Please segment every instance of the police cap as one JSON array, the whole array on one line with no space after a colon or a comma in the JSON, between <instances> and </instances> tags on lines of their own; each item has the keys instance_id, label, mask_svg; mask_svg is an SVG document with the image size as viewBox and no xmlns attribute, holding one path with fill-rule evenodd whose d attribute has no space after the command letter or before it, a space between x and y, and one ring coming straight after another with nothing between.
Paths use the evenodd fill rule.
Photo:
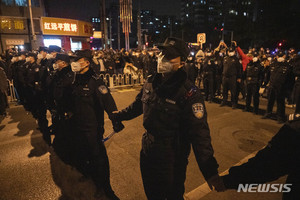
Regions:
<instances>
[{"instance_id":1,"label":"police cap","mask_svg":"<svg viewBox=\"0 0 300 200\"><path fill-rule=\"evenodd\" d=\"M228 51L231 52L235 51L235 48L234 47L230 47L229 46Z\"/></svg>"},{"instance_id":2,"label":"police cap","mask_svg":"<svg viewBox=\"0 0 300 200\"><path fill-rule=\"evenodd\" d=\"M206 47L205 52L209 53L213 51L209 48L207 48Z\"/></svg>"},{"instance_id":3,"label":"police cap","mask_svg":"<svg viewBox=\"0 0 300 200\"><path fill-rule=\"evenodd\" d=\"M88 49L84 49L86 50L82 50L76 51L75 60L76 61L82 58L85 58L91 61L93 57L92 55L92 51Z\"/></svg>"},{"instance_id":4,"label":"police cap","mask_svg":"<svg viewBox=\"0 0 300 200\"><path fill-rule=\"evenodd\" d=\"M180 57L184 60L186 59L189 54L189 50L185 42L178 38L171 37L167 38L163 44L158 46L158 48L162 49L162 54L169 60L179 57Z\"/></svg>"},{"instance_id":5,"label":"police cap","mask_svg":"<svg viewBox=\"0 0 300 200\"><path fill-rule=\"evenodd\" d=\"M282 57L285 55L284 51L280 50L277 52L277 56Z\"/></svg>"},{"instance_id":6,"label":"police cap","mask_svg":"<svg viewBox=\"0 0 300 200\"><path fill-rule=\"evenodd\" d=\"M252 52L253 57L255 57L259 56L258 52L254 51L255 52Z\"/></svg>"},{"instance_id":7,"label":"police cap","mask_svg":"<svg viewBox=\"0 0 300 200\"><path fill-rule=\"evenodd\" d=\"M26 55L29 57L34 57L36 59L37 58L37 54L32 52L31 52Z\"/></svg>"},{"instance_id":8,"label":"police cap","mask_svg":"<svg viewBox=\"0 0 300 200\"><path fill-rule=\"evenodd\" d=\"M38 51L41 52L41 51L48 52L50 50L46 47L44 47L40 46Z\"/></svg>"},{"instance_id":9,"label":"police cap","mask_svg":"<svg viewBox=\"0 0 300 200\"><path fill-rule=\"evenodd\" d=\"M49 52L60 52L61 50L61 48L59 46L55 45L50 45L49 48Z\"/></svg>"},{"instance_id":10,"label":"police cap","mask_svg":"<svg viewBox=\"0 0 300 200\"><path fill-rule=\"evenodd\" d=\"M28 52L26 51L22 51L18 53L19 56L24 55L26 56Z\"/></svg>"},{"instance_id":11,"label":"police cap","mask_svg":"<svg viewBox=\"0 0 300 200\"><path fill-rule=\"evenodd\" d=\"M63 62L70 63L70 59L69 55L61 53L58 53L56 56L55 60L57 61L58 60L65 61Z\"/></svg>"}]
</instances>

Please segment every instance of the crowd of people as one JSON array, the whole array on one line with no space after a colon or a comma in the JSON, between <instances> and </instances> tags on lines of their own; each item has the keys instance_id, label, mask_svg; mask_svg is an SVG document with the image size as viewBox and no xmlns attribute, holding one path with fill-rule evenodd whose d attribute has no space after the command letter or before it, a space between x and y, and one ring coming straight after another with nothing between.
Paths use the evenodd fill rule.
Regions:
<instances>
[{"instance_id":1,"label":"crowd of people","mask_svg":"<svg viewBox=\"0 0 300 200\"><path fill-rule=\"evenodd\" d=\"M247 51L242 50L234 40L229 48L223 41L214 49L199 50L193 55L182 40L170 37L159 49L145 50L116 51L111 49L102 51L81 50L76 52L63 52L59 46L40 47L38 51L31 52L8 50L0 61L1 91L0 95L1 114L6 114L5 109L8 105L7 100L7 79L13 81L19 103L37 120L38 126L46 143L53 146L56 152L63 161L74 166L83 174L92 178L97 188L97 197L105 195L111 199L118 199L110 185L109 178L109 165L105 147L102 142L104 131L104 110L108 114L115 132L121 131L124 127L121 121L132 119L144 113L144 126L147 131L143 136L143 145L141 153L141 170L146 194L149 199L181 199L184 192L184 184L187 159L192 145L200 168L210 186L222 191L226 189L217 173L218 164L213 155L204 101L210 102L221 99L220 107L227 105L228 93L230 89L231 103L233 110L237 108L239 97L246 100L245 111L251 111L251 102L253 98L253 113L258 115L260 95L265 93L259 91L264 90L267 95L268 101L267 110L263 118L271 118L275 99L277 103L277 119L280 124L286 121L285 110L285 99L290 104L296 104L295 113L300 113L300 57L293 48L286 52L278 49L274 55L269 49L258 49L252 48ZM134 76L141 72L147 79L143 87L133 103L127 108L117 113L117 107L108 87L99 75L108 74L130 74ZM191 142L181 137L182 130L189 130L189 139L194 138ZM46 115L48 109L51 114L53 124L49 127ZM175 141L180 141L180 152L173 151ZM203 84L204 90L204 100L199 89ZM165 169L163 176L157 172ZM56 135L52 144L51 134ZM177 176L169 173L178 171ZM154 184L159 180L160 184Z\"/></svg>"},{"instance_id":2,"label":"crowd of people","mask_svg":"<svg viewBox=\"0 0 300 200\"><path fill-rule=\"evenodd\" d=\"M224 42L220 42L219 46L213 50L208 48L204 52L201 50L196 54L195 58L200 68L198 77L203 81L205 99L210 102L216 97L222 100L221 106L227 105L228 93L230 89L231 97L231 105L233 109L237 108L237 104L241 93L241 100L246 100L246 106L244 111L251 111L250 105L253 98L253 110L254 114L258 114L260 96L265 95L268 99L268 103L266 112L263 118L271 118L273 107L276 99L277 105L277 119L280 124L286 121L285 110L286 101L289 107L296 107L296 112L299 112L300 106L299 98L300 92L299 87L300 65L300 58L295 49L291 48L287 51L277 49L273 52L268 49L261 48L257 50L251 47L248 51L240 49L234 40L229 48ZM193 76L194 80L196 76Z\"/></svg>"}]
</instances>

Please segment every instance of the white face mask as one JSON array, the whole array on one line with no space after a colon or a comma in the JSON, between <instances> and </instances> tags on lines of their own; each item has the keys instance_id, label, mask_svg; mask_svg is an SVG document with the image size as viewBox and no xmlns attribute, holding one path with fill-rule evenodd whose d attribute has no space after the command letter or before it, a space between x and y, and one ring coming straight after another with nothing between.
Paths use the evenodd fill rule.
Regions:
<instances>
[{"instance_id":1,"label":"white face mask","mask_svg":"<svg viewBox=\"0 0 300 200\"><path fill-rule=\"evenodd\" d=\"M46 57L48 59L52 59L53 57L53 55L51 54L47 54Z\"/></svg>"},{"instance_id":2,"label":"white face mask","mask_svg":"<svg viewBox=\"0 0 300 200\"><path fill-rule=\"evenodd\" d=\"M273 59L270 57L268 57L267 60L270 61Z\"/></svg>"},{"instance_id":3,"label":"white face mask","mask_svg":"<svg viewBox=\"0 0 300 200\"><path fill-rule=\"evenodd\" d=\"M43 55L39 53L37 56L37 59L43 59Z\"/></svg>"},{"instance_id":4,"label":"white face mask","mask_svg":"<svg viewBox=\"0 0 300 200\"><path fill-rule=\"evenodd\" d=\"M223 53L219 53L219 56L222 57L223 57Z\"/></svg>"},{"instance_id":5,"label":"white face mask","mask_svg":"<svg viewBox=\"0 0 300 200\"><path fill-rule=\"evenodd\" d=\"M286 60L282 57L280 57L276 60L279 62L284 62Z\"/></svg>"},{"instance_id":6,"label":"white face mask","mask_svg":"<svg viewBox=\"0 0 300 200\"><path fill-rule=\"evenodd\" d=\"M26 62L30 62L30 58L28 56L25 60Z\"/></svg>"},{"instance_id":7,"label":"white face mask","mask_svg":"<svg viewBox=\"0 0 300 200\"><path fill-rule=\"evenodd\" d=\"M231 57L235 55L235 52L230 52L227 54Z\"/></svg>"},{"instance_id":8,"label":"white face mask","mask_svg":"<svg viewBox=\"0 0 300 200\"><path fill-rule=\"evenodd\" d=\"M14 56L11 60L12 63L16 62L17 60L16 56L15 58Z\"/></svg>"},{"instance_id":9,"label":"white face mask","mask_svg":"<svg viewBox=\"0 0 300 200\"><path fill-rule=\"evenodd\" d=\"M53 69L56 70L59 68L59 65L55 63L53 65Z\"/></svg>"},{"instance_id":10,"label":"white face mask","mask_svg":"<svg viewBox=\"0 0 300 200\"><path fill-rule=\"evenodd\" d=\"M168 61L168 60L164 58L165 56L160 54L158 57L157 72L160 73L168 73L172 72L173 68L173 64Z\"/></svg>"},{"instance_id":11,"label":"white face mask","mask_svg":"<svg viewBox=\"0 0 300 200\"><path fill-rule=\"evenodd\" d=\"M253 62L257 62L258 60L257 56L256 58L255 56L253 59Z\"/></svg>"},{"instance_id":12,"label":"white face mask","mask_svg":"<svg viewBox=\"0 0 300 200\"><path fill-rule=\"evenodd\" d=\"M72 71L76 73L76 72L80 72L81 70L81 64L78 62L73 62L72 61L71 66Z\"/></svg>"}]
</instances>

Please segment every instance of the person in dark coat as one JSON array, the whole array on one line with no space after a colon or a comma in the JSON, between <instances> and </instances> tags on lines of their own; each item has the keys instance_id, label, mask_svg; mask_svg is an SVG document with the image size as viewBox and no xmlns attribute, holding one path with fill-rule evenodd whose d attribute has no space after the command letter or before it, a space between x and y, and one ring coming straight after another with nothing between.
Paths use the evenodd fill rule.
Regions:
<instances>
[{"instance_id":1,"label":"person in dark coat","mask_svg":"<svg viewBox=\"0 0 300 200\"><path fill-rule=\"evenodd\" d=\"M286 63L284 52L280 51L278 53L277 59L270 67L270 75L269 88L268 101L267 110L264 116L263 115L263 119L270 118L272 114L273 107L276 99L277 105L277 111L276 115L278 123L283 123L286 121L285 110L285 101L286 93L288 90L288 86L292 84L289 83L294 80L293 74L292 67L287 61Z\"/></svg>"},{"instance_id":2,"label":"person in dark coat","mask_svg":"<svg viewBox=\"0 0 300 200\"><path fill-rule=\"evenodd\" d=\"M91 177L97 188L97 192L96 196L99 200L104 195L113 200L119 199L114 193L111 187L110 182L109 163L105 146L102 141L104 132L104 110L110 118L112 112L117 110L115 102L108 88L100 77L91 69L90 65L92 61L91 50L81 50L76 53L77 57L71 64L72 71L76 73L75 79L72 88L72 97L65 97L72 99L70 111L65 115L70 121L70 129L68 131L70 135L71 144L74 157L73 161L72 161L77 169L86 176ZM112 121L115 133L121 131L124 127L121 122Z\"/></svg>"},{"instance_id":3,"label":"person in dark coat","mask_svg":"<svg viewBox=\"0 0 300 200\"><path fill-rule=\"evenodd\" d=\"M190 53L183 40L176 38L167 38L163 46L161 46L162 52L158 58L158 73L149 76L145 84L133 103L126 108L112 115L112 118L117 121L130 120L143 114L143 125L146 130L142 138L142 149L140 153L140 167L146 196L150 200L164 199L171 200L171 199L182 200L185 189L184 185L189 155L192 147L194 151L199 168L202 172L210 187L214 187L221 192L224 188L218 175L218 165L216 160L213 155L214 152L211 143L210 133L207 121L207 115L204 100L199 89L187 78L187 74L183 68L183 62Z\"/></svg>"},{"instance_id":4,"label":"person in dark coat","mask_svg":"<svg viewBox=\"0 0 300 200\"><path fill-rule=\"evenodd\" d=\"M8 84L7 77L5 72L3 68L1 66L0 69L0 115L6 116L6 109L8 106L7 96Z\"/></svg>"}]
</instances>

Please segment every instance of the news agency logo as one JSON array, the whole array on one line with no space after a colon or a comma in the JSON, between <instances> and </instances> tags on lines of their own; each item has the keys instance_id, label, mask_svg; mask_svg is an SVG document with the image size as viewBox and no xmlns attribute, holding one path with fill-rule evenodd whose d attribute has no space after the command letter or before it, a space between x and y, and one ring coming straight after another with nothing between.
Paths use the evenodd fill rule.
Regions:
<instances>
[{"instance_id":1,"label":"news agency logo","mask_svg":"<svg viewBox=\"0 0 300 200\"><path fill-rule=\"evenodd\" d=\"M291 190L292 184L239 184L237 192L241 192L258 193L265 193L269 192L274 193L287 193L291 192Z\"/></svg>"}]
</instances>

